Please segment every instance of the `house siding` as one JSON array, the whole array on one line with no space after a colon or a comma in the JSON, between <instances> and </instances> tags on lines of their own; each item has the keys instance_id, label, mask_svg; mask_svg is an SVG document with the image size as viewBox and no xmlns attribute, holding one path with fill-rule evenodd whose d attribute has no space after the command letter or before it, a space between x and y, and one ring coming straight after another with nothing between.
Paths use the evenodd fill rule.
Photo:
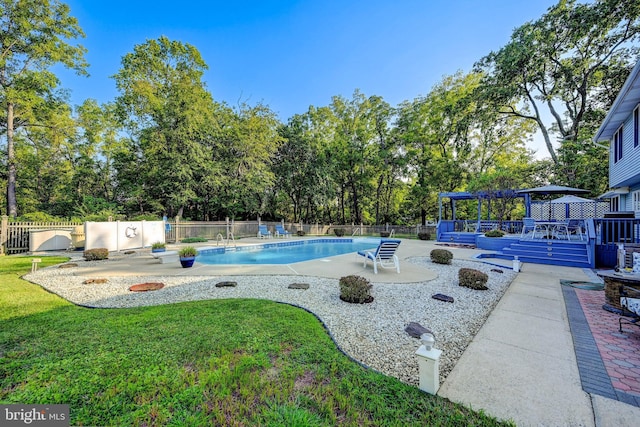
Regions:
<instances>
[{"instance_id":1,"label":"house siding","mask_svg":"<svg viewBox=\"0 0 640 427\"><path fill-rule=\"evenodd\" d=\"M633 115L632 112L624 122L623 129L622 157L618 162L614 162L614 143L613 138L610 144L609 161L610 165L609 176L609 184L611 188L629 186L640 182L640 145L634 148L634 138L633 134L634 130ZM625 202L632 203L626 200Z\"/></svg>"}]
</instances>

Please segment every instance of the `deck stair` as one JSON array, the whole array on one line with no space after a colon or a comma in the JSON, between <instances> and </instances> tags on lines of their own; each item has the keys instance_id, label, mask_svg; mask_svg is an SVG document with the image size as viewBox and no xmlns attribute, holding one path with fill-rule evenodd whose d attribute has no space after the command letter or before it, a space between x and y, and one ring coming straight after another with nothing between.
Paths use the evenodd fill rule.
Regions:
<instances>
[{"instance_id":1,"label":"deck stair","mask_svg":"<svg viewBox=\"0 0 640 427\"><path fill-rule=\"evenodd\" d=\"M516 255L521 262L526 262L540 264L561 265L566 266L588 268L592 267L589 261L587 243L583 241L568 241L548 239L538 239L534 240L520 240L503 249L500 258L513 259Z\"/></svg>"},{"instance_id":2,"label":"deck stair","mask_svg":"<svg viewBox=\"0 0 640 427\"><path fill-rule=\"evenodd\" d=\"M483 234L481 233L457 232L443 232L438 240L440 242L454 243L463 244L476 244L476 236Z\"/></svg>"}]
</instances>

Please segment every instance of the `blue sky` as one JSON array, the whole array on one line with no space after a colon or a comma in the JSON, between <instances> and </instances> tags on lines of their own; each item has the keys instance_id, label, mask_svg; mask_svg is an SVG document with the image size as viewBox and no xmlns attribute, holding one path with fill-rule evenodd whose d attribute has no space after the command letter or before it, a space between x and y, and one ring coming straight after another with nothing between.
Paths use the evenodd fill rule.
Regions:
<instances>
[{"instance_id":1,"label":"blue sky","mask_svg":"<svg viewBox=\"0 0 640 427\"><path fill-rule=\"evenodd\" d=\"M318 107L328 105L335 94L350 98L356 88L367 96L378 95L393 106L426 94L445 76L460 70L468 73L476 60L507 43L514 28L540 17L557 0L482 0L395 0L219 1L65 0L87 36L79 42L86 47L90 77L86 78L67 72L59 72L63 86L71 91L71 103L76 106L89 97L101 103L112 101L118 94L112 76L118 71L122 57L133 50L134 46L163 35L196 47L209 67L204 79L215 100L235 105L240 101L268 104L284 122L295 113L305 113L311 104Z\"/></svg>"}]
</instances>

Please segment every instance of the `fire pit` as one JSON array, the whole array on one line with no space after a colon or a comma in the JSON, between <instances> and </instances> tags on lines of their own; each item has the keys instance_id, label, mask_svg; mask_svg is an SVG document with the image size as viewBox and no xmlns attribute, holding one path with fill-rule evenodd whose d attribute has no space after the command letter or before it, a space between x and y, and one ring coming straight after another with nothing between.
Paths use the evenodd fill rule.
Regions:
<instances>
[{"instance_id":1,"label":"fire pit","mask_svg":"<svg viewBox=\"0 0 640 427\"><path fill-rule=\"evenodd\" d=\"M640 290L640 274L635 274L621 273L613 271L598 272L598 275L604 279L605 285L605 297L606 303L602 306L605 310L620 314L622 312L622 308L620 304L620 288L622 285Z\"/></svg>"}]
</instances>

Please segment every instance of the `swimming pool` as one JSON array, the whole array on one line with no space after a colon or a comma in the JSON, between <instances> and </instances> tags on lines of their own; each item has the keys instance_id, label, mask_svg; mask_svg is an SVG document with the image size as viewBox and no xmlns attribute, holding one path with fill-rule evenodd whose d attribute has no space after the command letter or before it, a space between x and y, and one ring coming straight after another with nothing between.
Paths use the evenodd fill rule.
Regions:
<instances>
[{"instance_id":1,"label":"swimming pool","mask_svg":"<svg viewBox=\"0 0 640 427\"><path fill-rule=\"evenodd\" d=\"M355 239L347 238L339 239L316 239L286 242L278 242L232 248L201 248L196 260L201 263L211 265L238 264L288 264L356 252L361 250L374 249L379 245L381 239L373 239L359 238Z\"/></svg>"}]
</instances>

